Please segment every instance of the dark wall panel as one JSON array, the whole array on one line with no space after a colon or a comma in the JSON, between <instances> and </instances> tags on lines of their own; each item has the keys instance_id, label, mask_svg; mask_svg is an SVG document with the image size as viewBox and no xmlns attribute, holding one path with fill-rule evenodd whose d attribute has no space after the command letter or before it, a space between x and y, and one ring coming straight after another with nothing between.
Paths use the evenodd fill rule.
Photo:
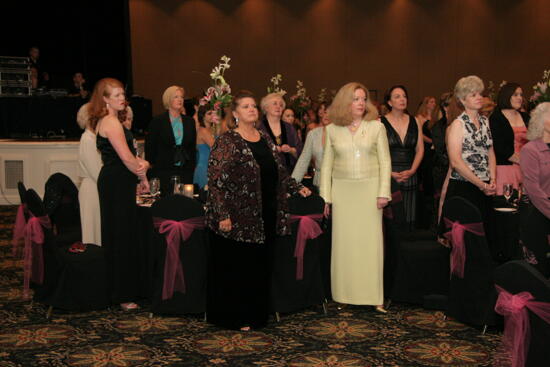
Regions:
<instances>
[{"instance_id":1,"label":"dark wall panel","mask_svg":"<svg viewBox=\"0 0 550 367\"><path fill-rule=\"evenodd\" d=\"M519 81L530 94L531 87L550 66L550 23L545 18L550 12L550 0L336 0L130 0L130 13L134 86L137 93L153 99L155 111L161 111L160 97L166 87L173 84L184 85L189 96L200 94L210 83L209 72L223 54L230 56L232 67L226 74L233 89L248 88L260 95L264 94L271 75L283 73L283 87L290 92L294 92L296 80L301 79L312 96L316 96L321 88L336 89L348 81L357 80L382 93L390 85L400 83L409 86L412 107L425 95L437 95L452 88L459 77L473 73L498 85L502 80Z\"/></svg>"}]
</instances>

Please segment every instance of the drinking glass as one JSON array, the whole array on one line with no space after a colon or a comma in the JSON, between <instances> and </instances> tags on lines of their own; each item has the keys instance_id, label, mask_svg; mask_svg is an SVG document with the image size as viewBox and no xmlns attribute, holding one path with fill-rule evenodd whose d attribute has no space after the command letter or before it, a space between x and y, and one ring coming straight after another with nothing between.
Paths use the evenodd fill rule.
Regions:
<instances>
[{"instance_id":1,"label":"drinking glass","mask_svg":"<svg viewBox=\"0 0 550 367\"><path fill-rule=\"evenodd\" d=\"M157 196L160 192L160 180L157 178L152 178L149 183L150 183L150 192L152 196Z\"/></svg>"},{"instance_id":2,"label":"drinking glass","mask_svg":"<svg viewBox=\"0 0 550 367\"><path fill-rule=\"evenodd\" d=\"M180 177L176 175L177 176L171 176L170 181L170 187L172 190L175 195L176 193L176 187L179 183L180 185Z\"/></svg>"},{"instance_id":3,"label":"drinking glass","mask_svg":"<svg viewBox=\"0 0 550 367\"><path fill-rule=\"evenodd\" d=\"M504 184L503 185L503 194L507 202L511 198L513 191L513 185L510 183L506 183Z\"/></svg>"},{"instance_id":4,"label":"drinking glass","mask_svg":"<svg viewBox=\"0 0 550 367\"><path fill-rule=\"evenodd\" d=\"M179 195L185 195L185 185L181 183L177 183L174 187L174 194Z\"/></svg>"}]
</instances>

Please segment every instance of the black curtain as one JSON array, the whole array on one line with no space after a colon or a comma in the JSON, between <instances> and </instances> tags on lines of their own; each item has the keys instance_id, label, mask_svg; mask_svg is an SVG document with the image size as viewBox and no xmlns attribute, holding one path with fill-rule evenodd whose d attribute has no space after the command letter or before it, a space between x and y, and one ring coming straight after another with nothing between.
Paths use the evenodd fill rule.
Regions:
<instances>
[{"instance_id":1,"label":"black curtain","mask_svg":"<svg viewBox=\"0 0 550 367\"><path fill-rule=\"evenodd\" d=\"M87 87L91 90L96 81L104 77L115 77L128 86L128 95L131 95L132 88L131 69L131 53L129 21L129 7L128 0L120 0L100 1L68 2L31 2L17 1L3 2L0 8L3 20L12 18L13 22L0 21L0 33L2 37L0 44L0 56L28 56L29 47L35 46L40 49L40 62L43 70L50 74L50 88L68 88L72 82L72 75L76 72L82 72L87 82Z\"/></svg>"}]
</instances>

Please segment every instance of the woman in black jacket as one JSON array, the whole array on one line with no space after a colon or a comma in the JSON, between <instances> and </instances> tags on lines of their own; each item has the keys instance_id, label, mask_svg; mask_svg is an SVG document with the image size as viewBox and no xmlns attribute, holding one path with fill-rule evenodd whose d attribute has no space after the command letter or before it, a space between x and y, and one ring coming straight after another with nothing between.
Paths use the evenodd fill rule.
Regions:
<instances>
[{"instance_id":1,"label":"woman in black jacket","mask_svg":"<svg viewBox=\"0 0 550 367\"><path fill-rule=\"evenodd\" d=\"M145 155L152 166L148 176L160 178L161 192L165 195L171 194L173 190L169 180L173 176L179 176L181 183L192 184L196 161L196 129L194 120L190 117L183 115L184 88L177 86L170 86L163 94L163 102L166 112L153 118L149 125L145 141Z\"/></svg>"},{"instance_id":2,"label":"woman in black jacket","mask_svg":"<svg viewBox=\"0 0 550 367\"><path fill-rule=\"evenodd\" d=\"M489 121L492 135L497 166L496 187L497 191L497 195L503 195L503 188L504 184L512 184L516 190L522 182L522 177L519 162L520 150L528 141L526 138L527 127L529 120L529 115L520 111L523 101L523 92L521 86L516 83L506 83L499 91L497 99L497 107L490 117Z\"/></svg>"}]
</instances>

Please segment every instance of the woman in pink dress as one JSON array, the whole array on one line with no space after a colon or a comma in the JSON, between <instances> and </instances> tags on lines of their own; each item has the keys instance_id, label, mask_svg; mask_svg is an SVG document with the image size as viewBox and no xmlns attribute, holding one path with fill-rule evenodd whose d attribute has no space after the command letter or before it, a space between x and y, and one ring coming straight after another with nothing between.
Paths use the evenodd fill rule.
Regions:
<instances>
[{"instance_id":1,"label":"woman in pink dress","mask_svg":"<svg viewBox=\"0 0 550 367\"><path fill-rule=\"evenodd\" d=\"M514 189L518 189L523 180L519 165L520 153L521 148L529 141L526 138L527 127L529 120L529 115L520 111L523 101L523 92L521 86L516 83L506 83L499 91L497 99L497 107L490 117L490 128L492 133L497 165L496 185L497 195L503 195L503 190L504 184L512 184Z\"/></svg>"}]
</instances>

